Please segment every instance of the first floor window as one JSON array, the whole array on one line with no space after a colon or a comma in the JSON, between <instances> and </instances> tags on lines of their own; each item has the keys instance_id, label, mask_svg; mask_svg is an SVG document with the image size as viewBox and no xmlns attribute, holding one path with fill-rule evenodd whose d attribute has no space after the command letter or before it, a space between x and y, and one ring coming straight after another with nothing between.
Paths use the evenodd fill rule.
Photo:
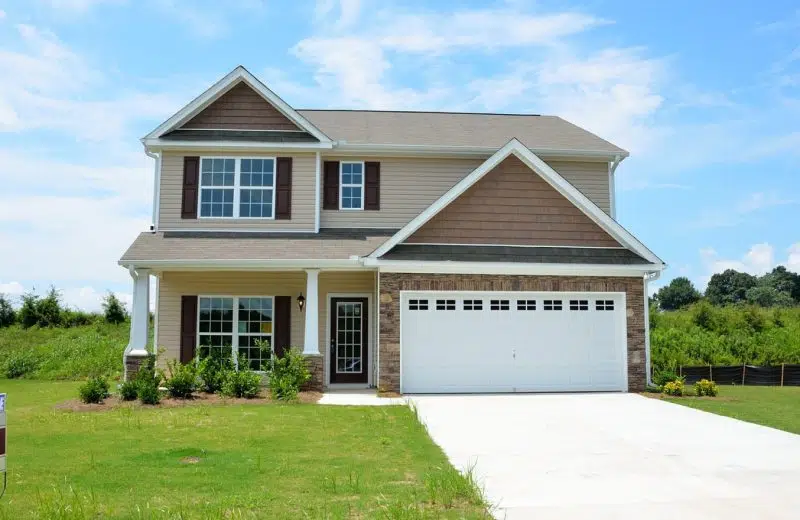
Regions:
<instances>
[{"instance_id":1,"label":"first floor window","mask_svg":"<svg viewBox=\"0 0 800 520\"><path fill-rule=\"evenodd\" d=\"M199 297L198 333L198 354L201 359L210 355L233 356L234 363L239 366L240 360L247 363L252 370L264 370L272 355L273 317L273 297Z\"/></svg>"}]
</instances>

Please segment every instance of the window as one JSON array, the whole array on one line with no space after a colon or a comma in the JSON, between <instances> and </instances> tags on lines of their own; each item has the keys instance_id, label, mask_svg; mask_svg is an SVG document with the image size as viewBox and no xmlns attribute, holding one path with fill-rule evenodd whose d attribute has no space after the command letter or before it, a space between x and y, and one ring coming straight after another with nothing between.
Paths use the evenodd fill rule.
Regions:
<instances>
[{"instance_id":1,"label":"window","mask_svg":"<svg viewBox=\"0 0 800 520\"><path fill-rule=\"evenodd\" d=\"M596 300L596 311L614 311L614 300Z\"/></svg>"},{"instance_id":2,"label":"window","mask_svg":"<svg viewBox=\"0 0 800 520\"><path fill-rule=\"evenodd\" d=\"M274 218L275 176L276 158L211 158L203 157L200 163L200 218Z\"/></svg>"},{"instance_id":3,"label":"window","mask_svg":"<svg viewBox=\"0 0 800 520\"><path fill-rule=\"evenodd\" d=\"M466 300L466 298L463 302L463 310L475 310L477 311L482 310L482 300L478 299L479 300Z\"/></svg>"},{"instance_id":4,"label":"window","mask_svg":"<svg viewBox=\"0 0 800 520\"><path fill-rule=\"evenodd\" d=\"M558 311L562 310L562 300L543 300L543 309L546 311L553 311L558 310Z\"/></svg>"},{"instance_id":5,"label":"window","mask_svg":"<svg viewBox=\"0 0 800 520\"><path fill-rule=\"evenodd\" d=\"M364 162L340 162L340 208L346 210L362 210L363 206Z\"/></svg>"},{"instance_id":6,"label":"window","mask_svg":"<svg viewBox=\"0 0 800 520\"><path fill-rule=\"evenodd\" d=\"M428 300L411 299L409 302L409 310L428 310Z\"/></svg>"},{"instance_id":7,"label":"window","mask_svg":"<svg viewBox=\"0 0 800 520\"><path fill-rule=\"evenodd\" d=\"M576 311L588 311L588 300L570 300L570 310Z\"/></svg>"},{"instance_id":8,"label":"window","mask_svg":"<svg viewBox=\"0 0 800 520\"><path fill-rule=\"evenodd\" d=\"M536 311L536 300L517 300L517 310L521 310Z\"/></svg>"},{"instance_id":9,"label":"window","mask_svg":"<svg viewBox=\"0 0 800 520\"><path fill-rule=\"evenodd\" d=\"M436 300L436 310L455 310L456 308L455 304L455 300Z\"/></svg>"},{"instance_id":10,"label":"window","mask_svg":"<svg viewBox=\"0 0 800 520\"><path fill-rule=\"evenodd\" d=\"M510 300L490 300L490 309L494 311L501 310L509 310L510 306Z\"/></svg>"},{"instance_id":11,"label":"window","mask_svg":"<svg viewBox=\"0 0 800 520\"><path fill-rule=\"evenodd\" d=\"M212 354L227 356L232 355L238 367L239 356L243 356L253 370L264 370L272 352L273 318L273 297L199 297L198 331L198 351L200 359ZM264 343L265 350L261 350L258 345L259 340Z\"/></svg>"}]
</instances>

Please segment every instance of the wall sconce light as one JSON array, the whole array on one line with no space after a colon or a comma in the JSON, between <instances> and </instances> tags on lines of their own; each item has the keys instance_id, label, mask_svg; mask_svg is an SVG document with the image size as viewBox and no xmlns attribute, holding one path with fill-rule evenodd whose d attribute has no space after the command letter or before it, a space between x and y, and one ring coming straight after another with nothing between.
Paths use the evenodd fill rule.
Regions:
<instances>
[{"instance_id":1,"label":"wall sconce light","mask_svg":"<svg viewBox=\"0 0 800 520\"><path fill-rule=\"evenodd\" d=\"M297 299L298 306L300 311L303 312L305 306L306 300L302 293L303 292L301 292Z\"/></svg>"}]
</instances>

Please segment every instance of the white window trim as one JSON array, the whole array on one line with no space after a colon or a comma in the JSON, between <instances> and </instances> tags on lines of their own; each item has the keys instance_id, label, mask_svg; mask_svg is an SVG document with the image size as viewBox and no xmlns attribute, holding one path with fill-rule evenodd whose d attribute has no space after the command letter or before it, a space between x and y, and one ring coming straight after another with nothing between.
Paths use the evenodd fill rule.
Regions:
<instances>
[{"instance_id":1,"label":"white window trim","mask_svg":"<svg viewBox=\"0 0 800 520\"><path fill-rule=\"evenodd\" d=\"M267 295L244 295L240 296L209 294L198 295L196 322L196 348L198 351L201 345L199 339L201 334L215 336L232 336L231 355L232 355L234 367L238 370L238 338L240 334L238 331L238 304L240 298L253 298L270 299L272 303L272 331L269 335L270 341L271 352L274 356L275 316L275 297ZM222 332L205 332L201 333L199 329L200 321L200 305L199 303L202 298L229 298L233 300L233 316L232 331L230 334ZM243 333L242 336L262 336L267 334ZM257 371L256 372L262 373L265 371Z\"/></svg>"},{"instance_id":2,"label":"white window trim","mask_svg":"<svg viewBox=\"0 0 800 520\"><path fill-rule=\"evenodd\" d=\"M277 156L201 156L199 164L197 213L199 220L275 220L276 208L277 160ZM241 160L246 159L273 160L272 202L272 215L269 217L243 217L239 216L240 210L240 194L242 189L259 189L264 190L271 189L267 186L258 187L248 186L242 187L240 183L241 167ZM204 160L211 160L215 159L230 159L234 160L234 186L207 186L206 189L234 189L233 208L233 215L229 217L202 216L202 192L204 188L202 181L202 164Z\"/></svg>"},{"instance_id":3,"label":"white window trim","mask_svg":"<svg viewBox=\"0 0 800 520\"><path fill-rule=\"evenodd\" d=\"M342 211L363 211L365 199L365 161L340 161L339 182L339 209ZM356 208L344 208L342 203L343 199L343 187L359 187L361 190L360 207ZM356 184L350 183L345 185L343 182L343 166L346 164L361 164L361 184Z\"/></svg>"}]
</instances>

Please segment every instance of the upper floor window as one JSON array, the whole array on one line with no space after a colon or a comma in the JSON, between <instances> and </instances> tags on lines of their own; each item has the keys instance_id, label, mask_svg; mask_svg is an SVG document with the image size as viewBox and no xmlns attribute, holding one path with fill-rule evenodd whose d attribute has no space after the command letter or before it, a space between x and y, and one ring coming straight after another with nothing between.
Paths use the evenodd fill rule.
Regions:
<instances>
[{"instance_id":1,"label":"upper floor window","mask_svg":"<svg viewBox=\"0 0 800 520\"><path fill-rule=\"evenodd\" d=\"M340 162L340 208L346 210L363 210L364 173L364 162Z\"/></svg>"},{"instance_id":2,"label":"upper floor window","mask_svg":"<svg viewBox=\"0 0 800 520\"><path fill-rule=\"evenodd\" d=\"M275 194L275 158L215 158L203 157L200 165L199 214L200 218L274 218Z\"/></svg>"}]
</instances>

